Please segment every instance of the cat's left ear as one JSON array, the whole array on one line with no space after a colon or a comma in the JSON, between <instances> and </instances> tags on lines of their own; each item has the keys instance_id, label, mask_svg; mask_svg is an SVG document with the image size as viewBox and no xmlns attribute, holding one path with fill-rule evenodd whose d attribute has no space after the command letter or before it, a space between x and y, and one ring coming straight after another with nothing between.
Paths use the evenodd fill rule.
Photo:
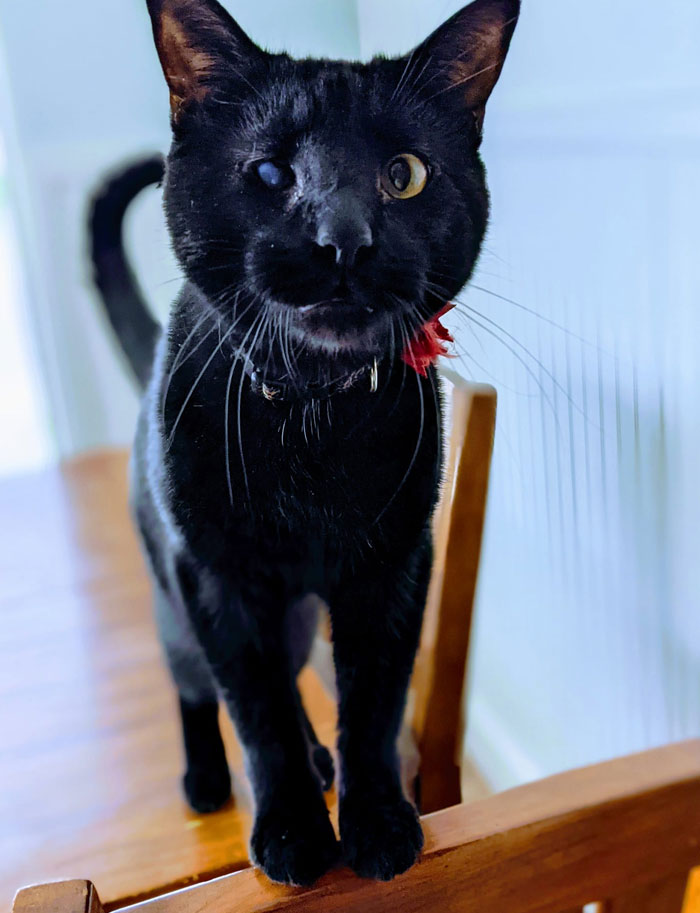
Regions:
<instances>
[{"instance_id":1,"label":"cat's left ear","mask_svg":"<svg viewBox=\"0 0 700 913\"><path fill-rule=\"evenodd\" d=\"M431 98L439 96L470 109L474 116L480 136L486 103L500 75L520 12L520 0L475 0L455 14L434 32L404 60L417 75L414 88L420 90L424 87L425 96ZM412 82L409 73L404 81Z\"/></svg>"},{"instance_id":2,"label":"cat's left ear","mask_svg":"<svg viewBox=\"0 0 700 913\"><path fill-rule=\"evenodd\" d=\"M250 80L244 75L251 72L269 56L251 40L217 0L147 0L156 46L169 89L173 122L177 122L190 103L203 101L219 82L239 82L250 87Z\"/></svg>"}]
</instances>

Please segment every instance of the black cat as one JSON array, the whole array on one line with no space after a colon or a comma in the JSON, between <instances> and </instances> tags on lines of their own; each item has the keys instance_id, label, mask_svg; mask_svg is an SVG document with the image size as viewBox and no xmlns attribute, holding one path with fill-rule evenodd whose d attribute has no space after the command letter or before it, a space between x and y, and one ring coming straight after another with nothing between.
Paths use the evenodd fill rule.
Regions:
<instances>
[{"instance_id":1,"label":"black cat","mask_svg":"<svg viewBox=\"0 0 700 913\"><path fill-rule=\"evenodd\" d=\"M411 342L471 276L485 230L489 203L479 151L485 103L499 76L518 15L519 0L478 0L460 11L404 59L376 58L367 64L294 59L260 50L215 0L148 0L156 43L169 87L174 138L163 176L165 205L172 243L187 278L163 334L148 315L120 246L121 219L131 197L161 174L160 162L147 162L110 185L92 212L96 279L136 374L147 383L132 460L133 507L154 576L156 614L179 696L187 759L184 789L194 810L214 811L230 796L230 775L217 723L217 701L223 696L246 751L256 808L250 855L276 881L307 885L329 868L340 853L359 875L389 880L412 865L423 844L417 812L401 793L395 744L418 638L431 564L430 522L441 474L441 397L435 369L411 363ZM339 700L340 848L322 797L333 776L331 756L318 742L301 704L295 679L308 657L319 600L330 608Z\"/></svg>"}]
</instances>

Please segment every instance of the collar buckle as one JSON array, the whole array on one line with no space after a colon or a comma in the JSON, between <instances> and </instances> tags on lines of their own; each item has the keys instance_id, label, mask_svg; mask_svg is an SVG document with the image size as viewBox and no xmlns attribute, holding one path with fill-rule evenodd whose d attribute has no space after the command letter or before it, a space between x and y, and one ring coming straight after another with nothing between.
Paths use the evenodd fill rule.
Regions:
<instances>
[{"instance_id":1,"label":"collar buckle","mask_svg":"<svg viewBox=\"0 0 700 913\"><path fill-rule=\"evenodd\" d=\"M376 393L378 389L379 379L379 372L377 358L375 357L372 364L370 371L370 391L372 394Z\"/></svg>"}]
</instances>

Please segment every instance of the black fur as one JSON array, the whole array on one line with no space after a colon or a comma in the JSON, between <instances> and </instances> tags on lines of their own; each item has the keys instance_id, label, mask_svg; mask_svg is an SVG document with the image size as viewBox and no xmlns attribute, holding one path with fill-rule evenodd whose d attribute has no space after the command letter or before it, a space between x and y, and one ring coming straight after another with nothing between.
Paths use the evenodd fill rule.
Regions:
<instances>
[{"instance_id":1,"label":"black fur","mask_svg":"<svg viewBox=\"0 0 700 913\"><path fill-rule=\"evenodd\" d=\"M108 181L102 191L93 201L90 216L91 257L94 267L93 279L102 296L110 322L126 354L135 377L142 388L147 382L151 371L154 350L160 328L149 312L137 283L124 254L122 231L124 215L132 199L144 188L160 181L163 175L163 160L160 155L137 162Z\"/></svg>"},{"instance_id":2,"label":"black fur","mask_svg":"<svg viewBox=\"0 0 700 913\"><path fill-rule=\"evenodd\" d=\"M218 807L228 797L228 781L213 705L223 695L245 749L257 808L250 854L273 880L309 884L331 866L339 854L362 876L388 879L412 865L423 844L417 813L402 795L395 744L418 638L431 564L430 522L441 472L441 394L434 368L423 378L399 358L407 340L461 288L473 269L486 226L488 202L479 149L484 103L499 74L518 11L518 0L479 0L459 13L408 57L362 64L292 59L259 51L214 0L149 0L156 41L170 85L175 139L166 165L165 207L174 247L188 277L160 341L140 417L133 459L133 507L154 574L158 622L180 696L188 765L184 788L194 808ZM321 794L333 778L332 760L318 743L302 707L295 679L308 657L321 597L330 609L339 700L340 849ZM380 184L381 167L399 153L413 153L427 165L429 176L423 192L407 200L393 199ZM272 160L282 171L278 190L266 186L255 169L260 160Z\"/></svg>"}]
</instances>

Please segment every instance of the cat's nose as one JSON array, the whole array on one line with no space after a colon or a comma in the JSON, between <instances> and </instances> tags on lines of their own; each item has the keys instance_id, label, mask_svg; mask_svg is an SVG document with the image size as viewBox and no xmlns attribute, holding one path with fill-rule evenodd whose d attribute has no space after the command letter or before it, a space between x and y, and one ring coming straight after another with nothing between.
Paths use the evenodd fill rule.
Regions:
<instances>
[{"instance_id":1,"label":"cat's nose","mask_svg":"<svg viewBox=\"0 0 700 913\"><path fill-rule=\"evenodd\" d=\"M315 244L334 261L337 266L351 268L359 261L362 251L371 250L374 241L372 230L360 203L351 192L338 191L331 204L324 209L319 219Z\"/></svg>"}]
</instances>

